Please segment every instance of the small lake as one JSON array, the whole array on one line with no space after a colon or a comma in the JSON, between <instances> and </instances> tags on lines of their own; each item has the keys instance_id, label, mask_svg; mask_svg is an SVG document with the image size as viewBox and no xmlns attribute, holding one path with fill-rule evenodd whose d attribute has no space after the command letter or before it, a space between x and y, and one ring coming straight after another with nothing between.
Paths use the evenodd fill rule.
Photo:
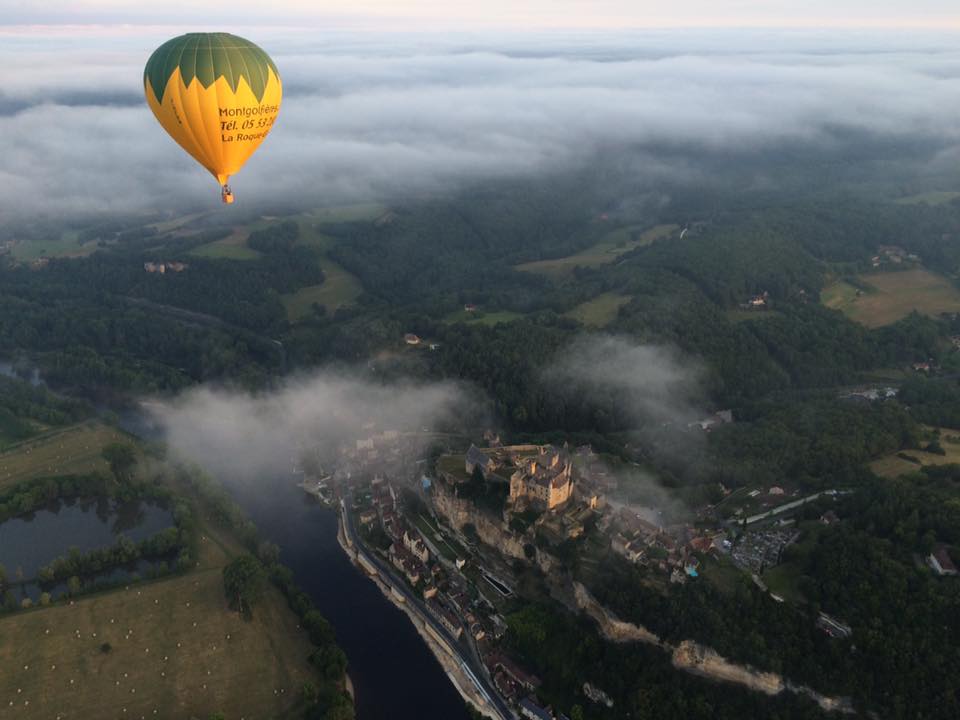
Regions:
<instances>
[{"instance_id":1,"label":"small lake","mask_svg":"<svg viewBox=\"0 0 960 720\"><path fill-rule=\"evenodd\" d=\"M35 577L39 568L66 553L73 546L84 552L114 545L122 534L137 543L173 525L173 518L169 511L155 504L139 501L120 503L108 500L91 501L55 502L41 510L0 523L0 562L6 569L8 580L15 582L19 579L29 580Z\"/></svg>"}]
</instances>

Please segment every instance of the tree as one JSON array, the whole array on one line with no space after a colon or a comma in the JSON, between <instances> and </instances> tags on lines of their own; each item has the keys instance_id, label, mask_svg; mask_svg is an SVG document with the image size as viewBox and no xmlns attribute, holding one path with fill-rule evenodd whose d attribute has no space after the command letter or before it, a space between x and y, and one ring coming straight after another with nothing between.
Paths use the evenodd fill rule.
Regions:
<instances>
[{"instance_id":1,"label":"tree","mask_svg":"<svg viewBox=\"0 0 960 720\"><path fill-rule=\"evenodd\" d=\"M129 480L133 469L137 462L137 457L133 448L129 445L122 443L112 443L103 448L101 455L107 461L114 476L118 482L124 482Z\"/></svg>"},{"instance_id":2,"label":"tree","mask_svg":"<svg viewBox=\"0 0 960 720\"><path fill-rule=\"evenodd\" d=\"M67 584L68 590L70 594L74 596L79 594L82 588L81 580L76 575L69 577Z\"/></svg>"},{"instance_id":3,"label":"tree","mask_svg":"<svg viewBox=\"0 0 960 720\"><path fill-rule=\"evenodd\" d=\"M51 597L50 593L46 592L42 592L40 596L39 601L42 606L46 606L50 605L51 601Z\"/></svg>"},{"instance_id":4,"label":"tree","mask_svg":"<svg viewBox=\"0 0 960 720\"><path fill-rule=\"evenodd\" d=\"M232 561L223 569L224 586L225 592L231 607L241 613L249 614L253 606L263 592L266 581L266 573L261 563L253 556L249 554L243 554Z\"/></svg>"},{"instance_id":5,"label":"tree","mask_svg":"<svg viewBox=\"0 0 960 720\"><path fill-rule=\"evenodd\" d=\"M280 548L274 543L267 541L263 541L258 545L257 554L261 562L267 567L271 567L279 562L280 558Z\"/></svg>"}]
</instances>

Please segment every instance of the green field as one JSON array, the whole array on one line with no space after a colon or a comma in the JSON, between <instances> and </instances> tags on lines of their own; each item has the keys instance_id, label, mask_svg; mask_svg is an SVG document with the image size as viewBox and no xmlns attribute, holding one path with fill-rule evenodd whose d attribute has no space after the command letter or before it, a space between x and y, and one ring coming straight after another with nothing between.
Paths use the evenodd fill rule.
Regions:
<instances>
[{"instance_id":1,"label":"green field","mask_svg":"<svg viewBox=\"0 0 960 720\"><path fill-rule=\"evenodd\" d=\"M120 431L99 423L91 422L49 432L13 445L0 455L0 488L31 478L68 473L86 473L98 470L109 472L108 466L101 456L102 448L110 443L129 441L128 437Z\"/></svg>"},{"instance_id":2,"label":"green field","mask_svg":"<svg viewBox=\"0 0 960 720\"><path fill-rule=\"evenodd\" d=\"M587 249L566 257L525 263L515 266L517 270L544 274L559 277L571 273L575 267L596 267L613 262L620 256L629 251L670 236L678 230L678 225L659 225L645 229L643 225L626 226L610 232L600 241Z\"/></svg>"},{"instance_id":3,"label":"green field","mask_svg":"<svg viewBox=\"0 0 960 720\"><path fill-rule=\"evenodd\" d=\"M156 228L159 234L162 234L176 230L210 213L207 212L198 212L191 214L175 217L170 220L154 223L148 226Z\"/></svg>"},{"instance_id":4,"label":"green field","mask_svg":"<svg viewBox=\"0 0 960 720\"><path fill-rule=\"evenodd\" d=\"M444 317L443 322L452 324L457 323L476 324L492 326L501 323L507 323L525 317L524 314L511 311L505 311L485 312L481 311L467 312L463 310L459 310Z\"/></svg>"},{"instance_id":5,"label":"green field","mask_svg":"<svg viewBox=\"0 0 960 720\"><path fill-rule=\"evenodd\" d=\"M11 253L16 260L28 262L44 257L81 257L89 255L97 249L97 241L93 240L82 244L77 243L78 234L73 231L64 231L59 239L45 240L19 241L14 244Z\"/></svg>"},{"instance_id":6,"label":"green field","mask_svg":"<svg viewBox=\"0 0 960 720\"><path fill-rule=\"evenodd\" d=\"M282 299L290 322L296 322L310 315L314 303L324 306L328 314L332 314L340 307L352 304L363 293L363 287L358 278L327 256L327 252L337 240L321 232L316 213L325 213L323 217L333 216L346 217L361 217L364 207L368 215L372 214L374 206L349 206L349 208L332 209L307 213L297 217L300 227L300 237L298 243L315 249L319 257L318 262L326 277L322 284L302 288L295 293L284 295ZM384 208L376 206L382 214ZM335 210L340 210L341 214L337 215Z\"/></svg>"},{"instance_id":7,"label":"green field","mask_svg":"<svg viewBox=\"0 0 960 720\"><path fill-rule=\"evenodd\" d=\"M869 465L874 473L883 477L893 477L918 471L921 466L929 465L960 464L960 443L948 442L947 438L960 436L957 431L944 428L941 432L940 444L945 451L946 455L941 455L918 450L904 450L904 454L915 458L920 461L920 465L899 457L894 453L874 461Z\"/></svg>"},{"instance_id":8,"label":"green field","mask_svg":"<svg viewBox=\"0 0 960 720\"><path fill-rule=\"evenodd\" d=\"M933 191L899 198L895 201L897 204L910 205L921 204L936 205L940 205L948 203L960 197L960 192L954 191Z\"/></svg>"},{"instance_id":9,"label":"green field","mask_svg":"<svg viewBox=\"0 0 960 720\"><path fill-rule=\"evenodd\" d=\"M946 278L926 270L915 269L898 272L890 272L865 275L858 278L866 289L858 298L855 286L841 280L833 283L822 292L822 301L827 307L841 311L853 320L869 327L879 327L896 322L915 310L920 313L934 316L946 312L960 312L960 290Z\"/></svg>"},{"instance_id":10,"label":"green field","mask_svg":"<svg viewBox=\"0 0 960 720\"><path fill-rule=\"evenodd\" d=\"M188 253L192 256L221 259L244 260L255 260L261 257L260 253L246 246L246 243L252 228L235 228L233 233L227 237L195 248Z\"/></svg>"},{"instance_id":11,"label":"green field","mask_svg":"<svg viewBox=\"0 0 960 720\"><path fill-rule=\"evenodd\" d=\"M444 455L437 459L436 468L438 473L446 472L459 481L467 481L471 477L466 473L465 466L465 456L461 454L454 454L452 455Z\"/></svg>"},{"instance_id":12,"label":"green field","mask_svg":"<svg viewBox=\"0 0 960 720\"><path fill-rule=\"evenodd\" d=\"M564 314L587 326L594 327L604 327L615 319L620 308L631 300L631 296L612 292L607 292L579 305Z\"/></svg>"},{"instance_id":13,"label":"green field","mask_svg":"<svg viewBox=\"0 0 960 720\"><path fill-rule=\"evenodd\" d=\"M319 261L326 278L322 284L302 288L295 293L282 296L282 300L286 309L288 318L292 322L296 322L311 314L313 302L325 306L328 314L332 314L339 307L351 304L364 290L358 279L329 258L324 258Z\"/></svg>"},{"instance_id":14,"label":"green field","mask_svg":"<svg viewBox=\"0 0 960 720\"><path fill-rule=\"evenodd\" d=\"M248 622L227 608L223 593L222 568L238 549L226 536L211 534L209 527L202 536L198 569L187 574L80 599L73 603L34 609L0 619L0 715L21 718L206 718L218 711L228 718L265 718L283 716L298 699L302 683L315 677L306 659L313 648L279 591L271 586ZM102 643L111 645L110 652L102 652Z\"/></svg>"}]
</instances>

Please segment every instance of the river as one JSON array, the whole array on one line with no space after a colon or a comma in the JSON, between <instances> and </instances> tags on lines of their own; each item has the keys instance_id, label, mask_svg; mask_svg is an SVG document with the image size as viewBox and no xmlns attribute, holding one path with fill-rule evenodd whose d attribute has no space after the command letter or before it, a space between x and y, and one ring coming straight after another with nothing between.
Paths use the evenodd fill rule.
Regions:
<instances>
[{"instance_id":1,"label":"river","mask_svg":"<svg viewBox=\"0 0 960 720\"><path fill-rule=\"evenodd\" d=\"M380 590L351 563L337 542L337 513L320 505L295 485L296 478L290 477L277 481L271 491L231 487L235 497L266 538L280 546L282 562L291 568L300 587L310 595L319 610L331 623L336 631L337 641L348 657L350 677L355 687L357 720L468 720L464 702L405 614L384 597Z\"/></svg>"}]
</instances>

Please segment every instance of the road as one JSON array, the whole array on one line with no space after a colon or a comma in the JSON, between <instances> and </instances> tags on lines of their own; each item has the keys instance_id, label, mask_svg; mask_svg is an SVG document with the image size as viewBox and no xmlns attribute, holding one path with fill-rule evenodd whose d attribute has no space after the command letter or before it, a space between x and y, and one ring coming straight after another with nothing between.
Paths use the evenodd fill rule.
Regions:
<instances>
[{"instance_id":1,"label":"road","mask_svg":"<svg viewBox=\"0 0 960 720\"><path fill-rule=\"evenodd\" d=\"M417 609L422 621L429 624L434 631L447 642L448 646L457 653L457 659L471 671L502 720L514 720L515 715L487 678L486 670L473 643L455 640L447 629L441 625L427 608L423 600L411 592L406 584L395 576L392 569L374 554L368 553L359 541L353 526L352 520L343 500L341 500L341 512L342 522L346 536L358 554L362 554L367 561L377 568L383 578L389 580L391 586L403 595L407 604ZM351 502L353 497L347 497Z\"/></svg>"}]
</instances>

